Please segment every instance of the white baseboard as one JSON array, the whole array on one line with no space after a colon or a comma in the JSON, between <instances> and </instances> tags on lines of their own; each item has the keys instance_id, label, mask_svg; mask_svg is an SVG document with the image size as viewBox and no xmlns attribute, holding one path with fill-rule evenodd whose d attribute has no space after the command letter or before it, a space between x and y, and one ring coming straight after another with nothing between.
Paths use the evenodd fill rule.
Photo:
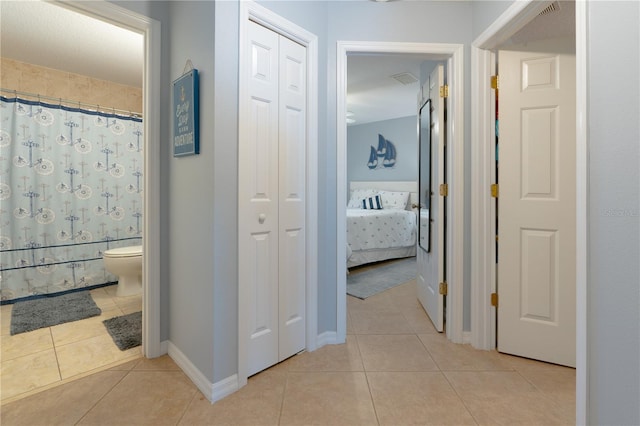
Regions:
<instances>
[{"instance_id":1,"label":"white baseboard","mask_svg":"<svg viewBox=\"0 0 640 426\"><path fill-rule=\"evenodd\" d=\"M238 374L234 374L226 378L213 384L211 399L212 403L221 399L239 390Z\"/></svg>"},{"instance_id":2,"label":"white baseboard","mask_svg":"<svg viewBox=\"0 0 640 426\"><path fill-rule=\"evenodd\" d=\"M471 331L463 331L462 339L462 343L465 344L470 344L472 339L472 335Z\"/></svg>"},{"instance_id":3,"label":"white baseboard","mask_svg":"<svg viewBox=\"0 0 640 426\"><path fill-rule=\"evenodd\" d=\"M165 341L168 351L169 355L210 402L213 403L231 394L239 389L238 376L235 374L227 378L215 383L211 383L206 377L174 344L169 341Z\"/></svg>"},{"instance_id":4,"label":"white baseboard","mask_svg":"<svg viewBox=\"0 0 640 426\"><path fill-rule=\"evenodd\" d=\"M329 331L322 333L317 336L317 349L327 344L333 344L342 343L337 341L337 333L334 331Z\"/></svg>"}]
</instances>

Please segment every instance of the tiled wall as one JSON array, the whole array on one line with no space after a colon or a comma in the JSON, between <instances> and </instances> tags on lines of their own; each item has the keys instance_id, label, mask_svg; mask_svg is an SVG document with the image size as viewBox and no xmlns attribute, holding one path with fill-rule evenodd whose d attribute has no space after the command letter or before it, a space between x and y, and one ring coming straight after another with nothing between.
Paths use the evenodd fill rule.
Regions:
<instances>
[{"instance_id":1,"label":"tiled wall","mask_svg":"<svg viewBox=\"0 0 640 426\"><path fill-rule=\"evenodd\" d=\"M7 89L43 95L86 104L99 105L101 110L108 111L112 108L139 113L142 113L142 89L93 78L82 75L72 73L34 65L7 58L0 58L0 87ZM95 109L83 104L82 108ZM74 107L73 103L65 103L65 105ZM9 96L6 92L2 92L2 96ZM44 101L48 103L56 103L50 100Z\"/></svg>"}]
</instances>

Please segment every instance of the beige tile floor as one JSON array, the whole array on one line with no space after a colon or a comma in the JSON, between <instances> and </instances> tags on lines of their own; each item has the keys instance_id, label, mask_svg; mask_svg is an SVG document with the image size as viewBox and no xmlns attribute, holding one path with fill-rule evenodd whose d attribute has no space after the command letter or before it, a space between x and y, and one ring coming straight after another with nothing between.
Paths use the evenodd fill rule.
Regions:
<instances>
[{"instance_id":1,"label":"beige tile floor","mask_svg":"<svg viewBox=\"0 0 640 426\"><path fill-rule=\"evenodd\" d=\"M167 356L153 360L139 359L2 406L2 425L161 425L388 425L431 424L534 425L575 424L575 370L492 352L474 350L470 346L453 344L435 331L415 298L415 282L411 282L364 300L348 297L348 334L346 344L325 346L311 353L302 353L250 378L247 386L212 405Z\"/></svg>"},{"instance_id":2,"label":"beige tile floor","mask_svg":"<svg viewBox=\"0 0 640 426\"><path fill-rule=\"evenodd\" d=\"M123 351L119 350L108 333L102 321L109 318L142 310L141 296L115 297L116 285L91 290L92 297L102 311L102 315L82 320L10 336L10 322L12 305L1 306L0 329L0 397L3 403L17 399L114 365L123 362L141 357L141 347Z\"/></svg>"}]
</instances>

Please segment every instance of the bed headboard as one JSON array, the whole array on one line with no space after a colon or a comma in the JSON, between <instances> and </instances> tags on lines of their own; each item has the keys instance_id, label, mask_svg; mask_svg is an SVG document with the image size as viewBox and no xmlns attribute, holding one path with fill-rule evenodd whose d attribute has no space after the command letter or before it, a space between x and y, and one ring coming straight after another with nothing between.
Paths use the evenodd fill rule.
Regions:
<instances>
[{"instance_id":1,"label":"bed headboard","mask_svg":"<svg viewBox=\"0 0 640 426\"><path fill-rule=\"evenodd\" d=\"M418 181L383 181L379 182L365 181L350 181L350 191L356 189L373 189L389 191L404 191L410 193L410 202L411 206L417 206L419 201L418 198Z\"/></svg>"}]
</instances>

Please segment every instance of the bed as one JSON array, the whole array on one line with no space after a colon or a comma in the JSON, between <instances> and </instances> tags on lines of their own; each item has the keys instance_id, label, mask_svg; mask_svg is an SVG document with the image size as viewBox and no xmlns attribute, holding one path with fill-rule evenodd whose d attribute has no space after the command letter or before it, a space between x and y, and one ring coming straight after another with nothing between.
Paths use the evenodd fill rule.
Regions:
<instances>
[{"instance_id":1,"label":"bed","mask_svg":"<svg viewBox=\"0 0 640 426\"><path fill-rule=\"evenodd\" d=\"M350 197L347 207L347 268L370 263L390 259L415 256L417 240L417 210L413 207L417 206L417 182L369 182L351 181L350 186ZM363 205L364 200L367 204Z\"/></svg>"}]
</instances>

